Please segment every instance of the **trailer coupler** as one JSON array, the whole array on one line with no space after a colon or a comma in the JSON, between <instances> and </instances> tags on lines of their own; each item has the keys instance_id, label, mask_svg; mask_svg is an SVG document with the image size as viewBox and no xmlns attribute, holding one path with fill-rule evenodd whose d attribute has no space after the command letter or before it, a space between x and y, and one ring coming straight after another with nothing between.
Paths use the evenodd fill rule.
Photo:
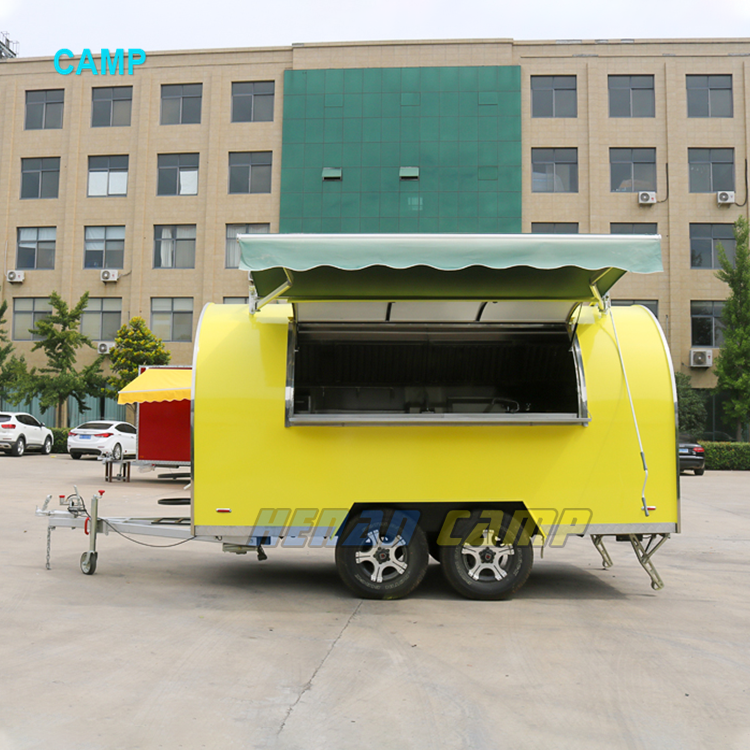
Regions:
<instances>
[{"instance_id":1,"label":"trailer coupler","mask_svg":"<svg viewBox=\"0 0 750 750\"><path fill-rule=\"evenodd\" d=\"M646 535L638 534L616 535L617 541L629 541L639 562L651 579L651 587L655 590L661 590L665 586L651 559L656 552L671 535L668 533ZM605 569L613 567L613 561L604 544L604 535L592 535L591 540L602 558L602 564ZM649 538L644 548L642 541L645 535ZM658 542L656 537L661 537Z\"/></svg>"}]
</instances>

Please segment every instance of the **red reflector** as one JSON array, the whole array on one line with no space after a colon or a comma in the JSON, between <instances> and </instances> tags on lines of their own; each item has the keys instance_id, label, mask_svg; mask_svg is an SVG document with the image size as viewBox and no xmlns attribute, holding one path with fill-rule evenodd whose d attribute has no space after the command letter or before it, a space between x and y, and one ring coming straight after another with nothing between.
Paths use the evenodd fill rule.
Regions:
<instances>
[{"instance_id":1,"label":"red reflector","mask_svg":"<svg viewBox=\"0 0 750 750\"><path fill-rule=\"evenodd\" d=\"M647 506L647 510L650 511L654 511L656 510L656 506Z\"/></svg>"},{"instance_id":2,"label":"red reflector","mask_svg":"<svg viewBox=\"0 0 750 750\"><path fill-rule=\"evenodd\" d=\"M100 434L95 434L94 437L101 438L107 438L111 436L112 436L113 433L98 433Z\"/></svg>"},{"instance_id":3,"label":"red reflector","mask_svg":"<svg viewBox=\"0 0 750 750\"><path fill-rule=\"evenodd\" d=\"M4 424L0 425L0 428L5 429L15 429L15 426L16 425L8 423L10 424Z\"/></svg>"},{"instance_id":4,"label":"red reflector","mask_svg":"<svg viewBox=\"0 0 750 750\"><path fill-rule=\"evenodd\" d=\"M231 509L229 508L217 508L216 511L218 513L231 513Z\"/></svg>"},{"instance_id":5,"label":"red reflector","mask_svg":"<svg viewBox=\"0 0 750 750\"><path fill-rule=\"evenodd\" d=\"M704 453L705 451L703 447L701 446L697 446L693 448L694 453Z\"/></svg>"}]
</instances>

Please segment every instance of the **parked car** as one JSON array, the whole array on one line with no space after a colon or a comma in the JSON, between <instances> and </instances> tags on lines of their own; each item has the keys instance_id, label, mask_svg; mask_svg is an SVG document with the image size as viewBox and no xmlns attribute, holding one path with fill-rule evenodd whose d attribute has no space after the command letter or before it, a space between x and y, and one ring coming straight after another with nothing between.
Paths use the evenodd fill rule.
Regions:
<instances>
[{"instance_id":1,"label":"parked car","mask_svg":"<svg viewBox=\"0 0 750 750\"><path fill-rule=\"evenodd\" d=\"M45 427L44 424L28 413L20 413L2 412L0 416L0 450L17 457L21 456L28 450L37 450L46 455L52 451L53 437L51 430Z\"/></svg>"},{"instance_id":2,"label":"parked car","mask_svg":"<svg viewBox=\"0 0 750 750\"><path fill-rule=\"evenodd\" d=\"M126 422L106 420L100 420L83 423L68 433L67 450L73 459L79 459L84 455L109 455L117 461L124 457L136 455L136 428L131 424Z\"/></svg>"},{"instance_id":3,"label":"parked car","mask_svg":"<svg viewBox=\"0 0 750 750\"><path fill-rule=\"evenodd\" d=\"M681 473L686 470L692 470L696 476L703 475L705 470L705 452L703 446L699 445L691 436L685 435L680 435L679 450L679 468Z\"/></svg>"}]
</instances>

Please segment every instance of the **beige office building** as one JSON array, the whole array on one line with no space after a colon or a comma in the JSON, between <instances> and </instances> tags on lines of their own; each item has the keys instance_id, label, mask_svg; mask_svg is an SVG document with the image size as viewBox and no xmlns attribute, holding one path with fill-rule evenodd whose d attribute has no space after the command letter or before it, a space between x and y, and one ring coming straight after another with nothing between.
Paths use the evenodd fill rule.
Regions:
<instances>
[{"instance_id":1,"label":"beige office building","mask_svg":"<svg viewBox=\"0 0 750 750\"><path fill-rule=\"evenodd\" d=\"M139 314L167 341L175 363L190 363L197 319L206 302L241 301L248 296L248 275L237 269L237 231L374 232L658 232L662 237L664 274L623 279L613 288L613 300L645 302L656 312L668 338L676 368L691 374L696 387L712 387L715 380L707 364L722 336L718 321L727 288L715 278L718 243L732 250L731 223L747 210L747 168L750 107L750 40L623 40L533 42L498 40L309 44L275 48L154 52L130 74L110 60L76 74L77 59L61 58L62 75L51 58L0 60L0 198L1 298L9 304L9 327L18 351L31 351L30 325L46 311L45 297L54 289L71 302L88 290L92 301L83 326L95 342L110 342L118 326Z\"/></svg>"}]
</instances>

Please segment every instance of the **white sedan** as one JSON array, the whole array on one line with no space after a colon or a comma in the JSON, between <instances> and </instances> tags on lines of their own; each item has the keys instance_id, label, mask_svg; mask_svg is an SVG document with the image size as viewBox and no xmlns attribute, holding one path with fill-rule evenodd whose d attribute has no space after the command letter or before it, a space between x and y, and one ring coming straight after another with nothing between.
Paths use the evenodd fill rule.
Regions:
<instances>
[{"instance_id":1,"label":"white sedan","mask_svg":"<svg viewBox=\"0 0 750 750\"><path fill-rule=\"evenodd\" d=\"M126 422L103 420L98 420L84 423L70 431L68 435L67 446L69 453L73 459L80 459L82 455L108 455L117 461L127 456L135 457L136 453L136 428L131 424Z\"/></svg>"},{"instance_id":2,"label":"white sedan","mask_svg":"<svg viewBox=\"0 0 750 750\"><path fill-rule=\"evenodd\" d=\"M46 455L51 452L53 444L53 437L52 432L33 416L27 413L20 413L2 412L0 416L0 450L8 452L17 457L21 456L28 450L37 450Z\"/></svg>"}]
</instances>

